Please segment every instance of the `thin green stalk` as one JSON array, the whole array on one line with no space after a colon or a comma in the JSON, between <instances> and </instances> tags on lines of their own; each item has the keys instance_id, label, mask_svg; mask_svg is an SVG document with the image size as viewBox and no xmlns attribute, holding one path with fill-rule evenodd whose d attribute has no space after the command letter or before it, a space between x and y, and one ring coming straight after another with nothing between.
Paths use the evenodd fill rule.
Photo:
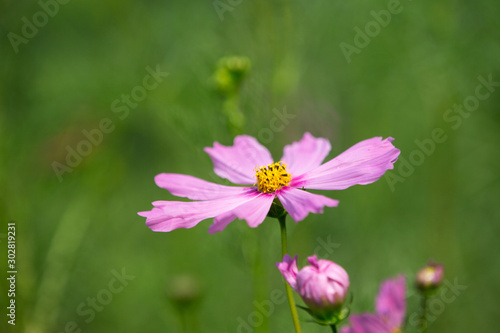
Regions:
<instances>
[{"instance_id":1,"label":"thin green stalk","mask_svg":"<svg viewBox=\"0 0 500 333\"><path fill-rule=\"evenodd\" d=\"M72 205L67 208L57 226L46 255L43 273L38 283L38 290L31 320L28 324L28 331L33 332L43 332L52 330L57 323L64 299L68 292L66 289L71 273L71 269L92 219L81 213L89 206L86 201L77 198Z\"/></svg>"},{"instance_id":2,"label":"thin green stalk","mask_svg":"<svg viewBox=\"0 0 500 333\"><path fill-rule=\"evenodd\" d=\"M419 324L419 332L423 333L427 333L428 332L427 313L427 302L428 296L424 293L423 293L421 301L421 314Z\"/></svg>"},{"instance_id":3,"label":"thin green stalk","mask_svg":"<svg viewBox=\"0 0 500 333\"><path fill-rule=\"evenodd\" d=\"M285 280L285 287L288 300L296 333L301 333L301 330L297 311L295 303L293 296L292 289L289 284ZM278 218L280 224L281 232L282 256L283 258L287 252L287 243L286 220L286 214L284 214Z\"/></svg>"},{"instance_id":4,"label":"thin green stalk","mask_svg":"<svg viewBox=\"0 0 500 333\"><path fill-rule=\"evenodd\" d=\"M330 326L331 328L333 333L337 333L337 330L336 325L332 325Z\"/></svg>"},{"instance_id":5,"label":"thin green stalk","mask_svg":"<svg viewBox=\"0 0 500 333\"><path fill-rule=\"evenodd\" d=\"M184 333L188 333L188 323L187 314L185 309L180 309L180 311L179 315L181 323L182 331Z\"/></svg>"},{"instance_id":6,"label":"thin green stalk","mask_svg":"<svg viewBox=\"0 0 500 333\"><path fill-rule=\"evenodd\" d=\"M263 264L262 245L263 245L258 236L262 236L262 229L258 229L256 233L251 233L252 237L252 243L254 251L251 259L253 260L252 267L254 298L256 300L264 299L268 293L266 286L266 276L265 265ZM263 316L262 324L255 327L255 333L269 333L269 316ZM259 313L261 310L258 303L254 301L254 309L256 313Z\"/></svg>"}]
</instances>

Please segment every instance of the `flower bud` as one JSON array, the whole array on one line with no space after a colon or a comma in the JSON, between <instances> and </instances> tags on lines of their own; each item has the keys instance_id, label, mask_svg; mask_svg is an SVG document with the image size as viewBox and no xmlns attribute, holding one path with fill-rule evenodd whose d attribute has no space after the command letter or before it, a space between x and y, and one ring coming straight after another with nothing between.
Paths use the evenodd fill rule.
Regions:
<instances>
[{"instance_id":1,"label":"flower bud","mask_svg":"<svg viewBox=\"0 0 500 333\"><path fill-rule=\"evenodd\" d=\"M213 76L215 88L218 92L225 96L230 96L235 94L239 87L242 81L248 73L251 67L251 63L248 57L231 56L222 58L218 61L217 68Z\"/></svg>"},{"instance_id":2,"label":"flower bud","mask_svg":"<svg viewBox=\"0 0 500 333\"><path fill-rule=\"evenodd\" d=\"M277 265L286 280L299 294L309 308L309 311L316 319L327 322L334 322L340 319L339 316L348 293L349 283L349 277L345 270L340 266L333 262L326 260L318 260L316 256L307 257L310 265L304 267L298 272L296 263L297 257L292 260L287 254L282 263L278 263Z\"/></svg>"},{"instance_id":3,"label":"flower bud","mask_svg":"<svg viewBox=\"0 0 500 333\"><path fill-rule=\"evenodd\" d=\"M197 318L203 293L203 289L200 280L195 276L188 274L181 274L173 277L168 283L166 289L167 296L176 311L182 331L189 332L199 331L196 319Z\"/></svg>"},{"instance_id":4,"label":"flower bud","mask_svg":"<svg viewBox=\"0 0 500 333\"><path fill-rule=\"evenodd\" d=\"M168 298L171 300L175 307L180 308L187 308L197 304L202 296L202 288L200 283L198 279L194 276L186 274L175 276L169 283L166 290Z\"/></svg>"},{"instance_id":5,"label":"flower bud","mask_svg":"<svg viewBox=\"0 0 500 333\"><path fill-rule=\"evenodd\" d=\"M444 273L444 269L443 265L435 263L431 261L427 265L417 272L416 279L416 285L419 290L424 291L428 291L436 289L441 283L443 279Z\"/></svg>"}]
</instances>

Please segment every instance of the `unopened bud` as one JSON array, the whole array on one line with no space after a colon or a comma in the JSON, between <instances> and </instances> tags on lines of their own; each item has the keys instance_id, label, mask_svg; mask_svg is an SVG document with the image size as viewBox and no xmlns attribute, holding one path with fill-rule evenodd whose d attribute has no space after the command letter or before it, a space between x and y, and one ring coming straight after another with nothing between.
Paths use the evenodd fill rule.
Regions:
<instances>
[{"instance_id":1,"label":"unopened bud","mask_svg":"<svg viewBox=\"0 0 500 333\"><path fill-rule=\"evenodd\" d=\"M189 275L179 275L174 277L167 286L167 295L174 305L179 308L185 308L193 305L197 303L200 299L202 295L201 285L198 279L193 276Z\"/></svg>"},{"instance_id":2,"label":"unopened bud","mask_svg":"<svg viewBox=\"0 0 500 333\"><path fill-rule=\"evenodd\" d=\"M349 278L347 273L342 267L335 263L327 260L318 260L315 255L308 258L309 264L298 271L297 266L297 256L293 259L286 254L283 261L276 265L290 285L300 295L308 307L308 311L316 321L325 324L335 324L344 318L343 306L348 294L349 284Z\"/></svg>"},{"instance_id":3,"label":"unopened bud","mask_svg":"<svg viewBox=\"0 0 500 333\"><path fill-rule=\"evenodd\" d=\"M220 59L213 77L214 84L217 91L226 96L230 96L236 93L242 81L249 71L251 66L250 60L246 57L230 56L232 57L225 57Z\"/></svg>"},{"instance_id":4,"label":"unopened bud","mask_svg":"<svg viewBox=\"0 0 500 333\"><path fill-rule=\"evenodd\" d=\"M416 285L419 290L424 291L430 291L436 289L441 283L443 279L444 273L444 269L443 265L435 263L431 261L427 265L417 272L416 279Z\"/></svg>"}]
</instances>

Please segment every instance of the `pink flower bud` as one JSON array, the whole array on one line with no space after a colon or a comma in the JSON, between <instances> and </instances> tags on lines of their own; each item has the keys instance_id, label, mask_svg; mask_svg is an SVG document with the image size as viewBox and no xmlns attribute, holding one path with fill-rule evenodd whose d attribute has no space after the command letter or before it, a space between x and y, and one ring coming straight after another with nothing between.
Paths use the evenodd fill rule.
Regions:
<instances>
[{"instance_id":1,"label":"pink flower bud","mask_svg":"<svg viewBox=\"0 0 500 333\"><path fill-rule=\"evenodd\" d=\"M349 282L349 277L345 270L337 264L327 260L318 260L315 255L308 258L310 265L304 267L297 272L296 256L293 260L286 254L282 263L278 263L277 265L286 280L299 294L312 312L319 319L327 320L338 314L348 294Z\"/></svg>"},{"instance_id":2,"label":"pink flower bud","mask_svg":"<svg viewBox=\"0 0 500 333\"><path fill-rule=\"evenodd\" d=\"M443 280L444 272L444 266L440 264L435 263L431 261L432 262L427 263L429 264L417 272L416 279L416 284L419 289L423 291L430 290L437 288Z\"/></svg>"}]
</instances>

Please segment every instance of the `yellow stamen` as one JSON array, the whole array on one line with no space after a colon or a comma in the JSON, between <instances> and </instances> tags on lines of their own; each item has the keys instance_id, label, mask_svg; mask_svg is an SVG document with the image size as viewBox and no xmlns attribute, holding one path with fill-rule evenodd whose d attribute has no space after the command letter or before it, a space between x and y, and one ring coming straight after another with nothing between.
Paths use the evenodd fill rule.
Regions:
<instances>
[{"instance_id":1,"label":"yellow stamen","mask_svg":"<svg viewBox=\"0 0 500 333\"><path fill-rule=\"evenodd\" d=\"M260 192L267 193L273 193L280 189L284 186L288 186L292 178L292 176L287 172L286 168L286 164L280 161L266 166L259 167L255 169L256 173L256 177L257 181L255 185L257 185Z\"/></svg>"}]
</instances>

